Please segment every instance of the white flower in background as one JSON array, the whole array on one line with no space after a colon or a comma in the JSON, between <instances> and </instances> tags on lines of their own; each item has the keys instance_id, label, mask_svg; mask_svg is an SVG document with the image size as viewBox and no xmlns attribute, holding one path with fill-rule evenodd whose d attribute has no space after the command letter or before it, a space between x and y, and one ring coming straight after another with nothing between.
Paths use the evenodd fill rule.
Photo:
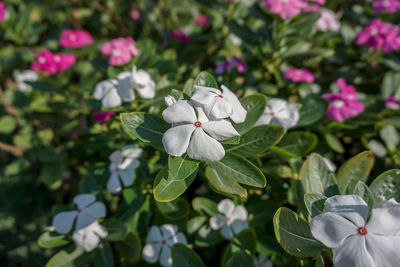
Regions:
<instances>
[{"instance_id":1,"label":"white flower in background","mask_svg":"<svg viewBox=\"0 0 400 267\"><path fill-rule=\"evenodd\" d=\"M167 267L172 266L171 247L176 243L187 244L187 240L183 233L178 233L178 226L169 224L164 224L159 227L155 226L152 226L149 231L146 240L146 244L143 249L142 255L144 260L149 263L156 263L158 260L162 266Z\"/></svg>"},{"instance_id":2,"label":"white flower in background","mask_svg":"<svg viewBox=\"0 0 400 267\"><path fill-rule=\"evenodd\" d=\"M262 254L257 255L259 256L255 256L254 261L254 267L272 267L273 265L273 263L267 258L268 257Z\"/></svg>"},{"instance_id":3,"label":"white flower in background","mask_svg":"<svg viewBox=\"0 0 400 267\"><path fill-rule=\"evenodd\" d=\"M96 221L84 228L76 231L73 233L72 238L77 246L79 246L83 248L86 252L90 252L91 251L97 247L101 239L107 237L108 233L106 229Z\"/></svg>"},{"instance_id":4,"label":"white flower in background","mask_svg":"<svg viewBox=\"0 0 400 267\"><path fill-rule=\"evenodd\" d=\"M163 136L162 141L165 149L167 153L173 156L182 156L186 151L190 158L199 160L212 161L217 161L223 158L225 154L224 148L218 141L227 139L240 134L235 130L230 122L226 120L209 121L201 108L196 109L198 113L197 116L194 108L187 100L180 100L175 103L164 110L162 115L165 121L166 121L174 126L166 131Z\"/></svg>"},{"instance_id":5,"label":"white flower in background","mask_svg":"<svg viewBox=\"0 0 400 267\"><path fill-rule=\"evenodd\" d=\"M235 34L234 33L230 33L228 36L228 38L233 45L238 46L242 45L243 41L242 39Z\"/></svg>"},{"instance_id":6,"label":"white flower in background","mask_svg":"<svg viewBox=\"0 0 400 267\"><path fill-rule=\"evenodd\" d=\"M203 108L207 116L211 119L219 119L230 118L236 123L241 123L245 121L247 113L246 109L244 109L236 95L229 90L226 86L222 85L221 87L222 91L215 88L200 86L195 86L196 90L191 97L191 102L195 105Z\"/></svg>"},{"instance_id":7,"label":"white flower in background","mask_svg":"<svg viewBox=\"0 0 400 267\"><path fill-rule=\"evenodd\" d=\"M141 69L137 70L136 66L133 66L131 74L131 80L132 86L136 89L140 96L141 97L145 99L149 99L154 98L155 94L155 83L153 79L151 77L149 73Z\"/></svg>"},{"instance_id":8,"label":"white flower in background","mask_svg":"<svg viewBox=\"0 0 400 267\"><path fill-rule=\"evenodd\" d=\"M177 102L175 98L170 95L169 95L164 98L164 99L167 106L170 106Z\"/></svg>"},{"instance_id":9,"label":"white flower in background","mask_svg":"<svg viewBox=\"0 0 400 267\"><path fill-rule=\"evenodd\" d=\"M122 187L121 182L126 187L132 185L135 179L136 173L136 168L138 168L141 163L137 160L142 154L143 151L137 144L133 145L126 146L120 151L115 151L111 154L109 158L111 162L109 166L109 170L111 174L107 184L107 190L113 193L121 192Z\"/></svg>"},{"instance_id":10,"label":"white flower in background","mask_svg":"<svg viewBox=\"0 0 400 267\"><path fill-rule=\"evenodd\" d=\"M357 266L362 267L366 266L376 267L380 266L391 267L399 266L400 260L399 246L400 242L400 204L393 199L386 201L376 203L373 208L368 223L366 222L368 216L369 208L365 201L360 197L355 195L339 195L326 199L325 206L328 212L315 216L310 223L311 231L314 237L328 247L333 249L333 262L336 267L350 267Z\"/></svg>"},{"instance_id":11,"label":"white flower in background","mask_svg":"<svg viewBox=\"0 0 400 267\"><path fill-rule=\"evenodd\" d=\"M105 205L101 202L97 202L95 197L90 194L81 194L74 197L73 201L77 206L77 210L71 211L67 211L58 213L53 219L52 225L53 225L58 233L65 234L69 232L72 228L73 224L76 218L75 230L79 230L84 228L96 221L98 218L102 218L106 216L106 210Z\"/></svg>"},{"instance_id":12,"label":"white flower in background","mask_svg":"<svg viewBox=\"0 0 400 267\"><path fill-rule=\"evenodd\" d=\"M321 15L317 22L316 23L316 28L322 31L330 31L328 30L335 32L339 31L340 27L340 23L337 17L336 13L331 10L327 9L321 9Z\"/></svg>"},{"instance_id":13,"label":"white flower in background","mask_svg":"<svg viewBox=\"0 0 400 267\"><path fill-rule=\"evenodd\" d=\"M247 219L248 215L247 210L241 205L235 207L233 201L229 199L225 199L220 201L218 205L218 210L220 214L211 217L209 221L210 225L213 230L217 230L221 229L221 234L224 238L229 240L233 238L235 234L237 234L248 227Z\"/></svg>"},{"instance_id":14,"label":"white flower in background","mask_svg":"<svg viewBox=\"0 0 400 267\"><path fill-rule=\"evenodd\" d=\"M32 90L32 87L26 83L24 82L28 82L30 81L34 82L38 80L38 76L36 72L31 70L26 70L21 72L17 71L14 71L13 74L16 85L17 90L23 92Z\"/></svg>"},{"instance_id":15,"label":"white flower in background","mask_svg":"<svg viewBox=\"0 0 400 267\"><path fill-rule=\"evenodd\" d=\"M269 124L275 125L279 125L285 128L286 130L294 126L298 123L300 116L299 110L298 109L298 105L295 103L291 103L283 99L271 98L267 103L265 110L263 114L257 122L255 126Z\"/></svg>"}]
</instances>

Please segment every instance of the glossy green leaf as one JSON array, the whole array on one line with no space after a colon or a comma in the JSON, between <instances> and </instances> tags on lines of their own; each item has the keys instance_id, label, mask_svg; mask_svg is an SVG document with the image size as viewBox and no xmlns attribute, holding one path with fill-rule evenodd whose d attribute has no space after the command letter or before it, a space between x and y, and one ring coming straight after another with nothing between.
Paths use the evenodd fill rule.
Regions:
<instances>
[{"instance_id":1,"label":"glossy green leaf","mask_svg":"<svg viewBox=\"0 0 400 267\"><path fill-rule=\"evenodd\" d=\"M198 169L199 165L200 162L189 158L187 154L186 154L182 157L177 157L169 156L168 159L168 165L169 177L177 179L177 180L186 178L192 174Z\"/></svg>"},{"instance_id":2,"label":"glossy green leaf","mask_svg":"<svg viewBox=\"0 0 400 267\"><path fill-rule=\"evenodd\" d=\"M50 259L46 264L46 267L75 267L81 265L90 259L90 255L86 253L83 249L79 247L74 244L66 248L59 251L52 257Z\"/></svg>"},{"instance_id":3,"label":"glossy green leaf","mask_svg":"<svg viewBox=\"0 0 400 267\"><path fill-rule=\"evenodd\" d=\"M235 253L228 259L228 260L225 266L226 267L246 267L253 266L254 262L253 263L253 258L250 254L246 253L243 251L239 251Z\"/></svg>"},{"instance_id":4,"label":"glossy green leaf","mask_svg":"<svg viewBox=\"0 0 400 267\"><path fill-rule=\"evenodd\" d=\"M202 261L200 257L191 249L185 245L183 244L177 243L172 247L171 254L173 265L173 266L186 267L205 267L205 265Z\"/></svg>"},{"instance_id":5,"label":"glossy green leaf","mask_svg":"<svg viewBox=\"0 0 400 267\"><path fill-rule=\"evenodd\" d=\"M242 135L249 130L257 122L264 112L265 111L266 101L265 97L262 95L251 95L241 99L240 101L242 105L247 111L246 120L242 123L237 124L233 123L233 125L238 132Z\"/></svg>"},{"instance_id":6,"label":"glossy green leaf","mask_svg":"<svg viewBox=\"0 0 400 267\"><path fill-rule=\"evenodd\" d=\"M201 247L207 247L214 246L224 241L224 239L221 235L219 231L214 231L207 223L200 228L195 237L195 245Z\"/></svg>"},{"instance_id":7,"label":"glossy green leaf","mask_svg":"<svg viewBox=\"0 0 400 267\"><path fill-rule=\"evenodd\" d=\"M22 172L23 171L30 167L31 164L28 159L21 157L19 158L18 158L6 166L5 165L5 169L4 174L7 176L15 175Z\"/></svg>"},{"instance_id":8,"label":"glossy green leaf","mask_svg":"<svg viewBox=\"0 0 400 267\"><path fill-rule=\"evenodd\" d=\"M303 156L307 154L313 150L317 144L318 140L317 136L311 133L307 132L291 132L286 134L278 144L277 147L293 155L299 156Z\"/></svg>"},{"instance_id":9,"label":"glossy green leaf","mask_svg":"<svg viewBox=\"0 0 400 267\"><path fill-rule=\"evenodd\" d=\"M370 208L370 210L373 206L375 201L374 200L374 195L367 185L364 182L360 181L359 180L354 189L354 190L353 194L357 195L363 198Z\"/></svg>"},{"instance_id":10,"label":"glossy green leaf","mask_svg":"<svg viewBox=\"0 0 400 267\"><path fill-rule=\"evenodd\" d=\"M244 199L247 198L247 191L237 182L232 178L226 175L222 172L220 172L213 168L209 166L207 166L205 172L206 177L209 184L212 189L219 193L237 196Z\"/></svg>"},{"instance_id":11,"label":"glossy green leaf","mask_svg":"<svg viewBox=\"0 0 400 267\"><path fill-rule=\"evenodd\" d=\"M188 80L187 80L184 86L183 91L186 95L191 96L195 90L194 85L194 79L190 79Z\"/></svg>"},{"instance_id":12,"label":"glossy green leaf","mask_svg":"<svg viewBox=\"0 0 400 267\"><path fill-rule=\"evenodd\" d=\"M138 235L134 233L129 233L124 239L120 241L115 243L116 250L118 253L120 261L123 262L134 263L140 260L141 256L141 251L142 247L140 239Z\"/></svg>"},{"instance_id":13,"label":"glossy green leaf","mask_svg":"<svg viewBox=\"0 0 400 267\"><path fill-rule=\"evenodd\" d=\"M110 218L110 219L105 220L103 224L106 229L107 229L108 235L105 240L112 241L118 241L124 239L127 233L127 228L124 222L118 219L114 218Z\"/></svg>"},{"instance_id":14,"label":"glossy green leaf","mask_svg":"<svg viewBox=\"0 0 400 267\"><path fill-rule=\"evenodd\" d=\"M374 180L370 186L370 189L374 195L376 201L387 200L393 198L400 202L400 169L395 169L391 170L385 172L380 175Z\"/></svg>"},{"instance_id":15,"label":"glossy green leaf","mask_svg":"<svg viewBox=\"0 0 400 267\"><path fill-rule=\"evenodd\" d=\"M111 247L108 242L107 242L103 240L94 251L94 262L96 267L103 267L114 266L113 254L112 251Z\"/></svg>"},{"instance_id":16,"label":"glossy green leaf","mask_svg":"<svg viewBox=\"0 0 400 267\"><path fill-rule=\"evenodd\" d=\"M325 139L327 143L331 149L338 153L344 153L345 151L345 150L342 144L339 139L335 136L331 134L328 133L324 135Z\"/></svg>"},{"instance_id":17,"label":"glossy green leaf","mask_svg":"<svg viewBox=\"0 0 400 267\"><path fill-rule=\"evenodd\" d=\"M13 117L9 115L5 115L0 118L0 134L8 134L12 132L16 129L17 123L16 119Z\"/></svg>"},{"instance_id":18,"label":"glossy green leaf","mask_svg":"<svg viewBox=\"0 0 400 267\"><path fill-rule=\"evenodd\" d=\"M319 193L306 193L304 196L304 201L308 212L309 218L312 218L324 212L324 204L327 197Z\"/></svg>"},{"instance_id":19,"label":"glossy green leaf","mask_svg":"<svg viewBox=\"0 0 400 267\"><path fill-rule=\"evenodd\" d=\"M219 213L217 207L217 203L207 198L203 197L196 197L192 200L192 204L193 210L197 211L200 214L204 215L213 216Z\"/></svg>"},{"instance_id":20,"label":"glossy green leaf","mask_svg":"<svg viewBox=\"0 0 400 267\"><path fill-rule=\"evenodd\" d=\"M325 114L327 110L329 104L327 100L320 98L314 98L308 97L303 99L298 103L301 105L300 112L300 118L296 126L305 126L310 125L316 122L325 117Z\"/></svg>"},{"instance_id":21,"label":"glossy green leaf","mask_svg":"<svg viewBox=\"0 0 400 267\"><path fill-rule=\"evenodd\" d=\"M217 83L215 79L210 73L203 71L196 76L195 82L194 80L194 85L209 87L216 88L218 89L219 88Z\"/></svg>"},{"instance_id":22,"label":"glossy green leaf","mask_svg":"<svg viewBox=\"0 0 400 267\"><path fill-rule=\"evenodd\" d=\"M156 206L158 210L165 218L173 220L176 219L182 219L188 215L190 211L190 206L186 199L182 198L179 198L169 202L156 202Z\"/></svg>"},{"instance_id":23,"label":"glossy green leaf","mask_svg":"<svg viewBox=\"0 0 400 267\"><path fill-rule=\"evenodd\" d=\"M52 248L62 246L71 242L72 241L66 237L68 236L58 234L54 232L45 232L39 237L38 242L39 246L43 247L44 248Z\"/></svg>"}]
</instances>

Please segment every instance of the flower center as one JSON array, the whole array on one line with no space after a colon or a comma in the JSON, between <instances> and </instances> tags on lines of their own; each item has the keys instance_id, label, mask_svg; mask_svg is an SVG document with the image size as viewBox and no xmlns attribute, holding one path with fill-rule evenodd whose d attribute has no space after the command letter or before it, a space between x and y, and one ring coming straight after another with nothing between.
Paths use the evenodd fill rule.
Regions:
<instances>
[{"instance_id":1,"label":"flower center","mask_svg":"<svg viewBox=\"0 0 400 267\"><path fill-rule=\"evenodd\" d=\"M83 212L82 211L82 209L80 208L76 211L79 213Z\"/></svg>"},{"instance_id":2,"label":"flower center","mask_svg":"<svg viewBox=\"0 0 400 267\"><path fill-rule=\"evenodd\" d=\"M166 240L162 240L161 242L164 246L166 244Z\"/></svg>"},{"instance_id":3,"label":"flower center","mask_svg":"<svg viewBox=\"0 0 400 267\"><path fill-rule=\"evenodd\" d=\"M230 217L226 217L226 221L229 222L231 221L231 218Z\"/></svg>"},{"instance_id":4,"label":"flower center","mask_svg":"<svg viewBox=\"0 0 400 267\"><path fill-rule=\"evenodd\" d=\"M70 34L72 35L69 35L69 40L73 42L74 41L76 40L76 36L74 34Z\"/></svg>"},{"instance_id":5,"label":"flower center","mask_svg":"<svg viewBox=\"0 0 400 267\"><path fill-rule=\"evenodd\" d=\"M359 227L358 230L358 234L362 235L363 236L367 235L368 232L366 228L364 227Z\"/></svg>"},{"instance_id":6,"label":"flower center","mask_svg":"<svg viewBox=\"0 0 400 267\"><path fill-rule=\"evenodd\" d=\"M223 95L219 94L218 97L223 98Z\"/></svg>"},{"instance_id":7,"label":"flower center","mask_svg":"<svg viewBox=\"0 0 400 267\"><path fill-rule=\"evenodd\" d=\"M40 62L38 63L44 64L46 61L47 60L43 57L39 57L38 61Z\"/></svg>"},{"instance_id":8,"label":"flower center","mask_svg":"<svg viewBox=\"0 0 400 267\"><path fill-rule=\"evenodd\" d=\"M55 62L60 62L60 57L59 56L55 56L54 59Z\"/></svg>"},{"instance_id":9,"label":"flower center","mask_svg":"<svg viewBox=\"0 0 400 267\"><path fill-rule=\"evenodd\" d=\"M121 55L120 51L118 50L114 50L113 52L113 56L117 56L117 57Z\"/></svg>"},{"instance_id":10,"label":"flower center","mask_svg":"<svg viewBox=\"0 0 400 267\"><path fill-rule=\"evenodd\" d=\"M115 172L119 172L120 170L121 169L117 168L116 167Z\"/></svg>"},{"instance_id":11,"label":"flower center","mask_svg":"<svg viewBox=\"0 0 400 267\"><path fill-rule=\"evenodd\" d=\"M382 5L384 6L382 7L389 7L390 6L390 2L388 1L383 1Z\"/></svg>"},{"instance_id":12,"label":"flower center","mask_svg":"<svg viewBox=\"0 0 400 267\"><path fill-rule=\"evenodd\" d=\"M333 102L333 105L338 108L343 107L344 106L344 102L341 100L337 100Z\"/></svg>"},{"instance_id":13,"label":"flower center","mask_svg":"<svg viewBox=\"0 0 400 267\"><path fill-rule=\"evenodd\" d=\"M194 126L198 128L201 127L202 123L200 121L196 121L194 124Z\"/></svg>"},{"instance_id":14,"label":"flower center","mask_svg":"<svg viewBox=\"0 0 400 267\"><path fill-rule=\"evenodd\" d=\"M273 112L270 113L271 116L275 116L275 113Z\"/></svg>"}]
</instances>

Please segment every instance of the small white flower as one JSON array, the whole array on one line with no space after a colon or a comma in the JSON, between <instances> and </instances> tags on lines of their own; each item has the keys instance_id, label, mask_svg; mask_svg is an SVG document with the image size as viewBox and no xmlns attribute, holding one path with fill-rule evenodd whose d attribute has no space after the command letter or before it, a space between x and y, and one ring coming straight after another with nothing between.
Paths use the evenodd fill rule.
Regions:
<instances>
[{"instance_id":1,"label":"small white flower","mask_svg":"<svg viewBox=\"0 0 400 267\"><path fill-rule=\"evenodd\" d=\"M90 194L81 194L74 197L73 201L77 206L77 210L71 211L67 211L58 213L53 219L52 225L53 225L58 233L65 234L69 232L72 228L73 224L76 218L75 230L79 230L84 228L96 221L98 218L102 218L106 216L106 210L105 205L101 202L95 202L96 198Z\"/></svg>"},{"instance_id":2,"label":"small white flower","mask_svg":"<svg viewBox=\"0 0 400 267\"><path fill-rule=\"evenodd\" d=\"M327 9L321 9L321 15L320 17L316 23L316 28L322 31L329 31L338 32L340 28L340 23L337 17L336 13L331 10Z\"/></svg>"},{"instance_id":3,"label":"small white flower","mask_svg":"<svg viewBox=\"0 0 400 267\"><path fill-rule=\"evenodd\" d=\"M164 99L167 106L170 106L177 102L175 98L170 95L169 95L164 98Z\"/></svg>"},{"instance_id":4,"label":"small white flower","mask_svg":"<svg viewBox=\"0 0 400 267\"><path fill-rule=\"evenodd\" d=\"M228 38L233 45L238 46L242 45L243 41L242 39L233 33L230 33L228 36Z\"/></svg>"},{"instance_id":5,"label":"small white flower","mask_svg":"<svg viewBox=\"0 0 400 267\"><path fill-rule=\"evenodd\" d=\"M137 91L141 97L145 99L149 99L154 98L155 94L155 83L153 79L151 77L149 73L141 69L137 70L136 66L135 65L132 69L131 76L131 81L133 86Z\"/></svg>"},{"instance_id":6,"label":"small white flower","mask_svg":"<svg viewBox=\"0 0 400 267\"><path fill-rule=\"evenodd\" d=\"M369 207L361 197L354 195L339 195L327 199L325 202L325 208L329 211L313 218L310 223L311 231L314 237L328 247L333 249L333 259L334 265L338 267L367 266L375 267L380 266L394 267L399 266L400 260L400 254L398 251L400 243L400 204L392 199L388 201L378 202L373 207L369 221L367 222Z\"/></svg>"},{"instance_id":7,"label":"small white flower","mask_svg":"<svg viewBox=\"0 0 400 267\"><path fill-rule=\"evenodd\" d=\"M91 251L97 247L101 239L107 237L108 233L106 229L96 221L94 222L88 226L82 229L75 231L72 237L76 245L82 247L86 252L90 252Z\"/></svg>"},{"instance_id":8,"label":"small white flower","mask_svg":"<svg viewBox=\"0 0 400 267\"><path fill-rule=\"evenodd\" d=\"M144 260L149 263L155 263L159 260L160 264L165 267L172 266L171 247L176 243L187 244L187 240L183 233L178 233L178 226L169 224L164 224L159 227L155 226L152 226L149 231L146 240L146 244L143 249L142 255Z\"/></svg>"},{"instance_id":9,"label":"small white flower","mask_svg":"<svg viewBox=\"0 0 400 267\"><path fill-rule=\"evenodd\" d=\"M257 122L255 126L269 124L275 125L279 125L285 128L286 130L296 125L299 121L300 115L297 104L289 102L283 99L271 98L267 103L265 110L263 114Z\"/></svg>"},{"instance_id":10,"label":"small white flower","mask_svg":"<svg viewBox=\"0 0 400 267\"><path fill-rule=\"evenodd\" d=\"M111 162L109 166L109 170L111 174L107 184L107 191L114 193L120 192L122 188L121 183L126 187L132 185L135 179L136 173L136 168L139 168L140 162L136 159L141 156L143 151L137 144L134 145L126 146L120 151L115 151L111 154L109 158Z\"/></svg>"},{"instance_id":11,"label":"small white flower","mask_svg":"<svg viewBox=\"0 0 400 267\"><path fill-rule=\"evenodd\" d=\"M267 258L268 257L262 254L260 254L254 258L254 267L272 267L273 265L273 263Z\"/></svg>"},{"instance_id":12,"label":"small white flower","mask_svg":"<svg viewBox=\"0 0 400 267\"><path fill-rule=\"evenodd\" d=\"M247 210L241 205L235 207L234 203L229 199L225 199L220 201L218 205L218 210L220 214L211 217L209 221L210 225L213 230L217 230L221 229L221 234L224 238L229 240L233 238L235 233L236 234L249 227L248 226L247 218L248 216Z\"/></svg>"},{"instance_id":13,"label":"small white flower","mask_svg":"<svg viewBox=\"0 0 400 267\"><path fill-rule=\"evenodd\" d=\"M37 73L31 70L26 70L21 72L17 71L14 71L13 74L16 85L17 90L22 91L20 92L31 91L32 89L32 87L26 83L25 82L30 81L34 82L38 80L38 76Z\"/></svg>"},{"instance_id":14,"label":"small white flower","mask_svg":"<svg viewBox=\"0 0 400 267\"><path fill-rule=\"evenodd\" d=\"M241 123L245 121L247 113L246 109L244 109L236 95L229 90L226 86L222 85L221 87L222 91L215 88L200 86L195 86L196 90L192 96L191 95L191 100L195 105L203 108L207 116L211 119L220 119L231 118L233 122L237 123Z\"/></svg>"},{"instance_id":15,"label":"small white flower","mask_svg":"<svg viewBox=\"0 0 400 267\"><path fill-rule=\"evenodd\" d=\"M163 136L162 141L165 149L167 153L173 156L182 156L186 151L190 158L199 160L212 161L217 161L223 158L225 154L225 151L223 147L217 140L224 140L234 136L239 136L239 133L235 130L230 122L226 120L210 121L208 119L201 108L196 109L198 113L196 116L195 110L191 104L185 100L180 100L168 107L163 112L163 119L174 126L166 131Z\"/></svg>"}]
</instances>

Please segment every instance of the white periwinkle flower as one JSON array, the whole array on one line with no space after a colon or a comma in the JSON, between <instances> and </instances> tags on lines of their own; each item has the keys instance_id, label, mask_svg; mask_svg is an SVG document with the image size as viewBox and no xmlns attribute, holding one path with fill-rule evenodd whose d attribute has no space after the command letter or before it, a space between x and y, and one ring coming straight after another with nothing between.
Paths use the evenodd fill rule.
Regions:
<instances>
[{"instance_id":1,"label":"white periwinkle flower","mask_svg":"<svg viewBox=\"0 0 400 267\"><path fill-rule=\"evenodd\" d=\"M235 207L233 201L229 199L225 199L220 201L218 205L218 211L221 213L210 218L209 222L212 229L217 230L221 229L221 234L224 238L229 240L233 238L235 233L236 234L249 227L248 226L247 218L248 216L247 210L241 205Z\"/></svg>"},{"instance_id":2,"label":"white periwinkle flower","mask_svg":"<svg viewBox=\"0 0 400 267\"><path fill-rule=\"evenodd\" d=\"M121 183L126 187L132 185L134 181L136 174L136 168L139 168L140 162L136 159L141 156L143 151L137 144L133 145L125 146L121 151L117 150L112 153L109 158L111 162L109 166L109 170L111 174L107 184L107 190L113 193L120 192L122 188Z\"/></svg>"},{"instance_id":3,"label":"white periwinkle flower","mask_svg":"<svg viewBox=\"0 0 400 267\"><path fill-rule=\"evenodd\" d=\"M105 205L101 202L97 202L95 197L90 194L81 194L74 197L73 202L77 205L77 209L73 211L66 211L58 213L53 219L52 225L53 225L58 233L65 234L69 232L72 228L73 224L76 218L75 230L77 231L84 228L96 221L98 218L102 218L106 216L106 210Z\"/></svg>"},{"instance_id":4,"label":"white periwinkle flower","mask_svg":"<svg viewBox=\"0 0 400 267\"><path fill-rule=\"evenodd\" d=\"M255 126L269 124L275 125L279 125L285 128L286 130L296 125L300 118L300 114L298 109L298 105L295 103L291 103L283 99L271 98L267 103L265 110L263 114L257 122Z\"/></svg>"},{"instance_id":5,"label":"white periwinkle flower","mask_svg":"<svg viewBox=\"0 0 400 267\"><path fill-rule=\"evenodd\" d=\"M392 199L387 201L377 202L373 207L369 221L367 222L369 208L365 201L360 197L355 195L339 195L327 199L325 202L325 208L329 211L313 218L310 223L311 231L314 237L328 247L333 249L333 262L336 267L376 267L380 266L391 267L399 266L400 260L399 246L400 242L400 204Z\"/></svg>"},{"instance_id":6,"label":"white periwinkle flower","mask_svg":"<svg viewBox=\"0 0 400 267\"><path fill-rule=\"evenodd\" d=\"M141 98L148 99L154 98L155 94L155 83L153 79L151 77L149 73L141 69L138 70L135 65L132 69L131 76L131 81L132 85L137 91Z\"/></svg>"},{"instance_id":7,"label":"white periwinkle flower","mask_svg":"<svg viewBox=\"0 0 400 267\"><path fill-rule=\"evenodd\" d=\"M82 229L75 231L72 237L76 245L82 247L86 252L90 252L91 251L97 247L101 239L107 237L108 233L106 229L96 221L94 222L88 226Z\"/></svg>"},{"instance_id":8,"label":"white periwinkle flower","mask_svg":"<svg viewBox=\"0 0 400 267\"><path fill-rule=\"evenodd\" d=\"M176 243L187 244L187 240L183 233L178 233L178 226L169 224L164 224L159 227L155 226L152 226L149 231L146 240L146 244L143 249L142 255L144 260L149 263L156 263L158 260L162 266L167 267L172 266L171 247Z\"/></svg>"},{"instance_id":9,"label":"white periwinkle flower","mask_svg":"<svg viewBox=\"0 0 400 267\"><path fill-rule=\"evenodd\" d=\"M235 34L234 33L230 33L228 36L228 38L233 45L238 46L242 45L243 44L243 40Z\"/></svg>"},{"instance_id":10,"label":"white periwinkle flower","mask_svg":"<svg viewBox=\"0 0 400 267\"><path fill-rule=\"evenodd\" d=\"M331 10L327 9L321 9L321 15L317 22L316 23L316 28L322 31L330 31L328 30L335 32L339 31L340 27L340 23L337 17L336 13Z\"/></svg>"},{"instance_id":11,"label":"white periwinkle flower","mask_svg":"<svg viewBox=\"0 0 400 267\"><path fill-rule=\"evenodd\" d=\"M272 267L273 265L273 264L268 258L268 257L262 254L260 254L254 258L254 267Z\"/></svg>"},{"instance_id":12,"label":"white periwinkle flower","mask_svg":"<svg viewBox=\"0 0 400 267\"><path fill-rule=\"evenodd\" d=\"M25 82L29 81L27 82L31 81L34 82L38 80L38 76L36 72L31 70L26 70L21 72L17 71L14 71L13 74L16 85L17 90L23 92L32 90L32 87Z\"/></svg>"},{"instance_id":13,"label":"white periwinkle flower","mask_svg":"<svg viewBox=\"0 0 400 267\"><path fill-rule=\"evenodd\" d=\"M163 136L162 141L165 149L167 153L173 156L182 156L186 151L190 158L198 160L213 161L218 161L224 157L225 151L223 147L218 141L227 139L239 135L230 122L226 120L209 121L201 108L196 109L198 113L197 116L194 108L187 100L180 100L165 109L162 114L165 121L172 124L174 126L166 131Z\"/></svg>"},{"instance_id":14,"label":"white periwinkle flower","mask_svg":"<svg viewBox=\"0 0 400 267\"><path fill-rule=\"evenodd\" d=\"M244 109L236 95L229 90L226 86L222 85L221 87L222 91L218 89L209 87L199 86L195 86L196 90L191 98L192 103L196 106L202 107L207 115L210 119L218 119L231 118L233 122L237 123L241 123L245 121L247 113L246 109Z\"/></svg>"}]
</instances>

